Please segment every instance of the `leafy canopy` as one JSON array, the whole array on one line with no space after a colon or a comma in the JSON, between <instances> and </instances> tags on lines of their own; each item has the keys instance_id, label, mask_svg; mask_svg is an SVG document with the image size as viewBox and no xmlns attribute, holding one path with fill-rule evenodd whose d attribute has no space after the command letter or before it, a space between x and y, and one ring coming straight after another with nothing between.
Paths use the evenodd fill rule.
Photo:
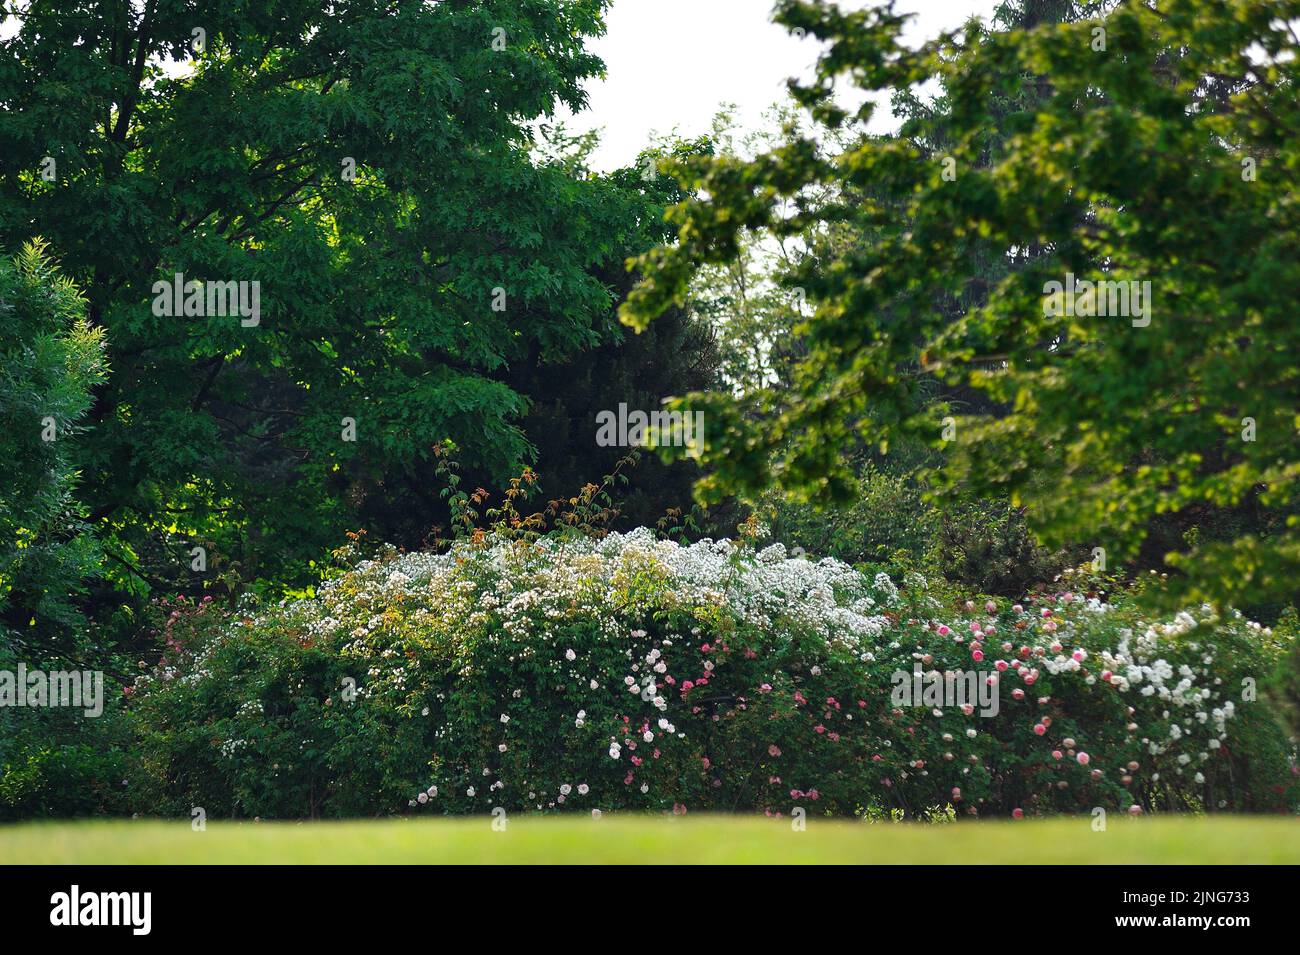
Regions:
<instances>
[{"instance_id":1,"label":"leafy canopy","mask_svg":"<svg viewBox=\"0 0 1300 955\"><path fill-rule=\"evenodd\" d=\"M812 84L791 88L816 119L859 131L858 145L829 158L798 134L750 162L725 157L682 167L697 194L672 211L680 241L639 261L647 276L623 308L624 320L640 327L686 295L696 270L733 260L746 229L794 235L816 217L848 224L868 240L807 260L782 279L805 290L817 311L799 327L806 353L795 368L791 395L709 396L709 459L719 471L699 488L705 496L777 485L804 495L833 497L850 489L852 475L838 451L857 435L883 449L909 434L949 448L942 470L931 476L949 497L1006 496L1026 505L1038 532L1050 542L1103 548L1115 563L1136 554L1153 518L1210 508L1263 508L1278 516L1265 530L1198 542L1168 556L1194 596L1221 599L1292 597L1300 569L1295 507L1300 458L1300 375L1297 371L1300 217L1295 182L1300 159L1300 99L1296 91L1299 5L1295 0L1125 0L1101 16L995 33L974 24L913 50L899 41L903 20L890 6L847 12L824 0L785 0L776 19L829 43ZM945 90L941 156L924 149L924 117L911 119L909 136L865 136L873 102L851 111L837 104L833 88L845 79L866 92L904 90L933 79ZM1044 292L1071 274L1080 280L1152 283L1148 325L1139 317L1082 315ZM969 415L914 397L932 379L982 392L996 408ZM988 249L1004 259L986 293L970 295L972 277L988 277ZM1008 134L991 156L986 133L995 124ZM1027 105L1004 116L1007 100ZM803 215L777 215L788 203Z\"/></svg>"},{"instance_id":2,"label":"leafy canopy","mask_svg":"<svg viewBox=\"0 0 1300 955\"><path fill-rule=\"evenodd\" d=\"M85 579L94 573L99 557L98 540L84 522L74 497L81 426L91 403L91 389L104 379L103 335L84 321L85 302L69 280L54 269L40 243L32 242L11 261L0 257L0 319L7 331L0 341L0 636L39 635L46 647L57 643L65 650L80 620L73 598L85 591Z\"/></svg>"},{"instance_id":3,"label":"leafy canopy","mask_svg":"<svg viewBox=\"0 0 1300 955\"><path fill-rule=\"evenodd\" d=\"M520 422L532 398L511 385L510 371L562 360L608 338L618 328L610 290L598 271L658 240L659 205L648 186L595 177L539 153L539 123L561 105L584 107L583 82L604 70L584 42L602 31L606 0L462 0L394 4L387 0L202 2L82 0L15 6L17 32L0 45L0 245L43 235L87 298L90 325L105 332L114 373L92 408L83 497L136 578L189 578L192 546L209 548L212 573L290 578L386 501L410 511L428 505L432 447L448 437L466 449L466 467L500 477L534 451ZM234 315L156 315L154 284L179 274L188 282L259 282L260 316L255 326Z\"/></svg>"}]
</instances>

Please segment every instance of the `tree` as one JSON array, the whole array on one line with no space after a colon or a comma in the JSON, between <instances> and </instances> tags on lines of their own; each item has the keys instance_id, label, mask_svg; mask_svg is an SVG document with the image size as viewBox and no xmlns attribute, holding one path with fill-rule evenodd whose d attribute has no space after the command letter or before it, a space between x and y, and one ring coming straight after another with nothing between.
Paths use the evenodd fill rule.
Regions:
<instances>
[{"instance_id":1,"label":"tree","mask_svg":"<svg viewBox=\"0 0 1300 955\"><path fill-rule=\"evenodd\" d=\"M82 424L91 403L91 389L104 380L103 335L84 321L85 301L69 280L56 271L40 242L31 242L11 261L0 258L0 316L7 331L0 343L0 634L6 642L68 652L81 622L75 599L86 591L87 581L99 571L99 543L80 513L73 494L78 478L78 443L84 439Z\"/></svg>"},{"instance_id":2,"label":"tree","mask_svg":"<svg viewBox=\"0 0 1300 955\"><path fill-rule=\"evenodd\" d=\"M709 459L720 467L703 494L777 484L803 494L834 496L850 490L852 474L836 452L856 434L881 448L912 434L950 450L934 479L949 498L1013 496L1048 543L1095 547L1098 559L1119 562L1139 553L1154 517L1208 509L1268 512L1256 530L1206 542L1191 535L1168 559L1192 598L1293 600L1300 567L1295 485L1300 468L1300 377L1292 358L1300 331L1292 317L1300 270L1296 263L1297 65L1299 3L1256 0L1121 2L1103 16L998 33L974 26L911 50L898 40L903 19L888 6L847 13L822 0L785 0L776 19L828 42L815 82L793 92L819 121L865 127L873 103L851 112L834 102L834 82L846 76L868 91L902 90L935 78L946 88L948 157L933 157L901 137L864 138L858 149L827 159L807 137L793 137L751 162L696 163L690 198L673 212L681 241L642 259L645 279L624 308L624 319L640 326L685 294L698 267L733 260L743 229L800 230L811 215L849 223L873 240L798 269L785 281L805 288L817 312L804 324L807 353L795 371L796 394L779 408L712 395ZM1008 412L937 416L932 405L914 400L923 379L976 389ZM991 164L981 162L994 107L1028 83L1036 88L1029 108L1004 118L1010 135ZM1001 251L1006 272L974 302L959 298L990 247ZM841 186L839 202L813 210L803 197L830 184ZM787 200L802 214L781 218L774 210ZM847 201L874 189L890 201ZM940 297L962 302L952 311L933 308Z\"/></svg>"},{"instance_id":3,"label":"tree","mask_svg":"<svg viewBox=\"0 0 1300 955\"><path fill-rule=\"evenodd\" d=\"M247 3L83 0L12 7L19 28L0 56L0 244L44 234L88 297L90 325L105 332L115 375L95 396L82 495L120 571L119 586L207 586L221 574L295 580L381 496L418 501L432 474L431 449L446 437L463 447L467 465L496 477L511 473L533 450L521 423L530 401L506 381L517 366L561 361L601 341L614 303L599 270L639 250L627 191L535 156L536 124L559 106L583 107L582 83L603 69L583 41L602 32L605 0L447 0L434 4L362 0Z\"/></svg>"}]
</instances>

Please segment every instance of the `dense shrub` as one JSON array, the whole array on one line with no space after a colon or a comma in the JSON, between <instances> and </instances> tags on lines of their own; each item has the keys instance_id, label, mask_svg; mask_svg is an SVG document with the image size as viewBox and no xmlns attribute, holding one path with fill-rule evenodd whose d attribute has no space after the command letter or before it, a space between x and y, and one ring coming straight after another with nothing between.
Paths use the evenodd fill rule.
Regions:
<instances>
[{"instance_id":1,"label":"dense shrub","mask_svg":"<svg viewBox=\"0 0 1300 955\"><path fill-rule=\"evenodd\" d=\"M1013 597L1023 593L1034 583L1051 579L1081 555L1042 547L1033 538L1022 510L1004 501L991 500L958 505L941 512L925 500L922 488L913 478L868 466L857 479L852 499L848 504L819 506L789 502L771 494L767 503L775 538L814 554L831 556L854 565L864 564L895 569L920 569L966 586L975 592Z\"/></svg>"},{"instance_id":2,"label":"dense shrub","mask_svg":"<svg viewBox=\"0 0 1300 955\"><path fill-rule=\"evenodd\" d=\"M316 597L241 615L224 626L213 612L189 608L175 616L165 659L130 690L157 811L289 817L492 810L718 810L933 814L962 808L992 814L1143 808L1282 809L1295 799L1290 748L1264 702L1244 702L1242 681L1269 673L1288 641L1238 617L1201 609L1148 625L1128 605L1063 591L1026 605L943 602L917 577L900 589L884 574L870 580L837 560L788 559L780 544L759 551L726 541L681 546L640 531L603 539L460 543L448 555L384 553L332 579ZM986 669L1000 678L997 716L954 707L896 707L890 678L916 663L928 669Z\"/></svg>"},{"instance_id":3,"label":"dense shrub","mask_svg":"<svg viewBox=\"0 0 1300 955\"><path fill-rule=\"evenodd\" d=\"M103 712L97 717L86 716L81 708L0 705L0 820L127 813L137 801L129 786L132 762L129 756L130 728L122 717L119 690L116 700L110 693L110 678L105 678ZM14 674L21 658L0 645L0 671ZM25 660L33 668L70 668L70 663L35 663Z\"/></svg>"}]
</instances>

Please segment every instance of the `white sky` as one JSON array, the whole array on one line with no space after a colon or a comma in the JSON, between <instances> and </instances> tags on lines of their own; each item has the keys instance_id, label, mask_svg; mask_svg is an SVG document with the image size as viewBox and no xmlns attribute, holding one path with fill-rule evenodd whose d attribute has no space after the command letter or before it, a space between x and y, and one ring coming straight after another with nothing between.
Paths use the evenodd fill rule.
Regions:
<instances>
[{"instance_id":1,"label":"white sky","mask_svg":"<svg viewBox=\"0 0 1300 955\"><path fill-rule=\"evenodd\" d=\"M632 164L655 132L694 136L706 133L721 103L736 103L738 123L742 130L759 126L762 112L785 96L785 80L793 75L809 78L819 47L813 39L797 39L769 21L773 0L615 0L607 16L607 35L592 42L590 48L606 62L607 79L588 83L590 109L564 122L574 132L603 127L602 143L591 162L601 172ZM897 11L917 14L908 37L915 42L959 26L973 13L988 19L998 0L898 0ZM841 0L841 6L859 8L869 5L865 0Z\"/></svg>"}]
</instances>

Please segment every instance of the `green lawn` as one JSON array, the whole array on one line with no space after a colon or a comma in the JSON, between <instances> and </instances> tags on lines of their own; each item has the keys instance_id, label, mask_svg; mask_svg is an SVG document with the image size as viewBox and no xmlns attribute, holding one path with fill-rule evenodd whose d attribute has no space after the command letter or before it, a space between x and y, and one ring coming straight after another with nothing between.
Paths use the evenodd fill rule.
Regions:
<instances>
[{"instance_id":1,"label":"green lawn","mask_svg":"<svg viewBox=\"0 0 1300 955\"><path fill-rule=\"evenodd\" d=\"M192 831L187 821L95 821L0 826L0 864L29 863L131 864L136 863L671 863L874 863L878 864L1133 863L1300 864L1300 820L1293 818L1209 818L1113 819L1105 832L1092 831L1090 817L1041 821L965 822L953 825L875 824L810 820L805 831L795 832L787 821L709 816L679 818L628 816L599 819L526 817L510 820L506 831L492 831L490 818L301 823L209 823L205 832Z\"/></svg>"}]
</instances>

